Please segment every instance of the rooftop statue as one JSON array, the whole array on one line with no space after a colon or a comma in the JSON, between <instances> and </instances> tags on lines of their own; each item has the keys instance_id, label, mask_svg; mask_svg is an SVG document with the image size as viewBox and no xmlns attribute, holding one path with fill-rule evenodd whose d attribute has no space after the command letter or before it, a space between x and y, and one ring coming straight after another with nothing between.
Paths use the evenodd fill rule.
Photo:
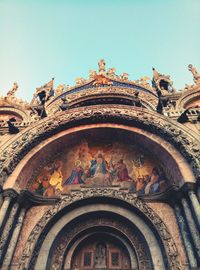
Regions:
<instances>
[{"instance_id":1,"label":"rooftop statue","mask_svg":"<svg viewBox=\"0 0 200 270\"><path fill-rule=\"evenodd\" d=\"M108 69L108 70L106 74L108 76L113 78L118 76L115 74L116 70L115 68L112 68Z\"/></svg>"},{"instance_id":2,"label":"rooftop statue","mask_svg":"<svg viewBox=\"0 0 200 270\"><path fill-rule=\"evenodd\" d=\"M100 74L104 75L106 71L106 64L104 59L102 59L98 62L99 70L99 74Z\"/></svg>"},{"instance_id":3,"label":"rooftop statue","mask_svg":"<svg viewBox=\"0 0 200 270\"><path fill-rule=\"evenodd\" d=\"M200 84L200 75L195 67L191 64L188 65L188 70L191 71L192 75L193 73L193 80L195 84Z\"/></svg>"},{"instance_id":4,"label":"rooftop statue","mask_svg":"<svg viewBox=\"0 0 200 270\"><path fill-rule=\"evenodd\" d=\"M12 89L7 92L7 97L14 97L15 93L17 90L19 86L18 86L17 82L14 82L13 85Z\"/></svg>"},{"instance_id":5,"label":"rooftop statue","mask_svg":"<svg viewBox=\"0 0 200 270\"><path fill-rule=\"evenodd\" d=\"M98 73L94 70L90 70L89 73L89 78L92 79L96 78L97 74Z\"/></svg>"},{"instance_id":6,"label":"rooftop statue","mask_svg":"<svg viewBox=\"0 0 200 270\"><path fill-rule=\"evenodd\" d=\"M83 84L86 83L87 80L83 78L79 77L75 79L76 85L78 85L78 86Z\"/></svg>"}]
</instances>

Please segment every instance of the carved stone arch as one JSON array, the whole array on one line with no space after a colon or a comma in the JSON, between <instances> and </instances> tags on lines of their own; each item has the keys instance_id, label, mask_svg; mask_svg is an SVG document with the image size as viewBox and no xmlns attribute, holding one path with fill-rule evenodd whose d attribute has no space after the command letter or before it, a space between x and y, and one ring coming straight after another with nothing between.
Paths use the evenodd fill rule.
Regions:
<instances>
[{"instance_id":1,"label":"carved stone arch","mask_svg":"<svg viewBox=\"0 0 200 270\"><path fill-rule=\"evenodd\" d=\"M25 129L8 142L4 149L2 146L0 170L1 178L0 177L1 183L4 183L8 177L14 170L19 161L33 148L41 142L55 134L63 130L65 130L71 127L80 126L84 124L101 123L117 123L129 126L134 126L150 132L157 135L172 144L185 158L191 166L196 177L199 178L200 164L200 141L195 132L193 132L188 128L172 120L153 112L147 110L143 108L132 108L129 106L102 105L100 106L91 106L83 108L74 109L60 113L42 120L31 126Z\"/></svg>"},{"instance_id":2,"label":"carved stone arch","mask_svg":"<svg viewBox=\"0 0 200 270\"><path fill-rule=\"evenodd\" d=\"M177 109L182 110L182 109L186 109L192 106L193 102L198 101L200 102L200 91L198 87L195 88L190 90L185 91L178 100L176 105Z\"/></svg>"},{"instance_id":3,"label":"carved stone arch","mask_svg":"<svg viewBox=\"0 0 200 270\"><path fill-rule=\"evenodd\" d=\"M196 180L189 166L183 156L170 144L156 135L138 128L126 126L118 124L112 124L103 123L97 124L84 125L77 127L67 129L52 136L41 143L30 151L19 163L4 185L4 188L14 188L19 191L24 188L28 189L31 188L31 184L37 177L44 166L53 162L62 150L64 146L69 146L73 148L74 145L83 138L87 138L88 142L94 138L100 142L107 140L110 142L113 138L122 142L127 142L135 144L136 141L139 147L148 149L152 157L159 155L159 161L167 177L168 182L174 191L181 187L186 182L190 182L195 183ZM163 199L163 192L157 195L153 195L153 199ZM172 163L174 170L171 170Z\"/></svg>"},{"instance_id":4,"label":"carved stone arch","mask_svg":"<svg viewBox=\"0 0 200 270\"><path fill-rule=\"evenodd\" d=\"M39 265L43 262L43 270L46 265L48 252L51 247L51 244L58 232L65 226L67 222L84 213L83 212L86 208L88 213L94 211L105 211L126 217L131 222L137 226L139 230L143 232L144 237L149 245L151 256L154 255L153 259L154 269L181 269L181 267L177 250L176 245L169 231L164 223L158 215L143 201L139 199L133 194L126 194L123 192L107 188L101 188L91 189L93 188L82 191L76 191L63 197L55 206L46 212L31 232L24 249L19 265L19 269L35 269L34 267ZM154 243L153 245L155 249L155 243L158 243L158 250L153 250L150 243ZM138 268L142 270L147 268ZM154 240L158 242L150 242Z\"/></svg>"}]
</instances>

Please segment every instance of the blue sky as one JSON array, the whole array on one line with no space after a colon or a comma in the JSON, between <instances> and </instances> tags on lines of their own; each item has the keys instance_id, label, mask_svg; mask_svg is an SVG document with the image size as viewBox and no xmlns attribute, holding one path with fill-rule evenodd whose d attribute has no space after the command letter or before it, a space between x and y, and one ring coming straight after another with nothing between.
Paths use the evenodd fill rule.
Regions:
<instances>
[{"instance_id":1,"label":"blue sky","mask_svg":"<svg viewBox=\"0 0 200 270\"><path fill-rule=\"evenodd\" d=\"M184 88L185 83L192 84L192 76L186 66L191 63L200 70L200 0L91 0L0 0L0 95L5 94L11 87L15 80L19 85L17 96L27 100L31 100L35 88L41 86L55 76L55 86L62 83L73 85L75 77L87 77L89 69L97 69L97 63L99 59L104 58L108 67L115 67L118 74L125 72L130 73L130 79L138 79L145 75L152 77L151 67L155 67L162 73L171 75L176 89Z\"/></svg>"}]
</instances>

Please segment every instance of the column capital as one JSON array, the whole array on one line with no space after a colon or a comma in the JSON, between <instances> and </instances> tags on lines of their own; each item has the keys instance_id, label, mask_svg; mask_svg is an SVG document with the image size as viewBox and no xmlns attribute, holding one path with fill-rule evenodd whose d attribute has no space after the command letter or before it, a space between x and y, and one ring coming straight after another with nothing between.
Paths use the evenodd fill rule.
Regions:
<instances>
[{"instance_id":1,"label":"column capital","mask_svg":"<svg viewBox=\"0 0 200 270\"><path fill-rule=\"evenodd\" d=\"M191 190L191 192L196 190L197 184L196 183L192 183L188 182L189 183L185 183L182 187L181 190L184 194L188 194L188 192L190 192Z\"/></svg>"},{"instance_id":2,"label":"column capital","mask_svg":"<svg viewBox=\"0 0 200 270\"><path fill-rule=\"evenodd\" d=\"M3 191L3 197L6 198L16 199L19 195L14 189L7 189Z\"/></svg>"}]
</instances>

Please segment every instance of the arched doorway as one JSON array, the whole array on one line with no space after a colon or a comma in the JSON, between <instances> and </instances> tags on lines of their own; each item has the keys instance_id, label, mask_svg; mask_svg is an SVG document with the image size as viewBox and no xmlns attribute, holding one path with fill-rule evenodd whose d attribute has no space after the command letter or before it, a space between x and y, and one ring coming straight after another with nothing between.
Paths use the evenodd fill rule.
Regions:
<instances>
[{"instance_id":1,"label":"arched doorway","mask_svg":"<svg viewBox=\"0 0 200 270\"><path fill-rule=\"evenodd\" d=\"M131 264L130 257L128 251L126 247L120 240L115 237L110 233L103 232L99 233L97 232L87 237L79 244L74 252L72 261L71 265L71 269L81 269L85 270L100 269L104 270L111 269L120 269L122 270L131 268ZM64 269L68 269L65 266Z\"/></svg>"},{"instance_id":2,"label":"arched doorway","mask_svg":"<svg viewBox=\"0 0 200 270\"><path fill-rule=\"evenodd\" d=\"M95 197L87 200L80 200L59 212L48 224L44 229L34 248L33 256L29 264L30 269L38 269L54 270L56 269L69 270L76 268L81 270L100 269L130 269L134 270L168 269L169 265L176 263L177 258L173 257L173 262L171 262L170 254L168 254L168 248L165 244L172 246L170 233L162 227L162 232L158 233L157 229L154 225L150 225L143 214L137 210L131 209L127 203L111 198L106 197L100 198ZM159 217L155 217L156 224ZM154 218L150 212L152 220ZM42 225L38 224L39 228ZM120 205L116 206L119 202Z\"/></svg>"}]
</instances>

